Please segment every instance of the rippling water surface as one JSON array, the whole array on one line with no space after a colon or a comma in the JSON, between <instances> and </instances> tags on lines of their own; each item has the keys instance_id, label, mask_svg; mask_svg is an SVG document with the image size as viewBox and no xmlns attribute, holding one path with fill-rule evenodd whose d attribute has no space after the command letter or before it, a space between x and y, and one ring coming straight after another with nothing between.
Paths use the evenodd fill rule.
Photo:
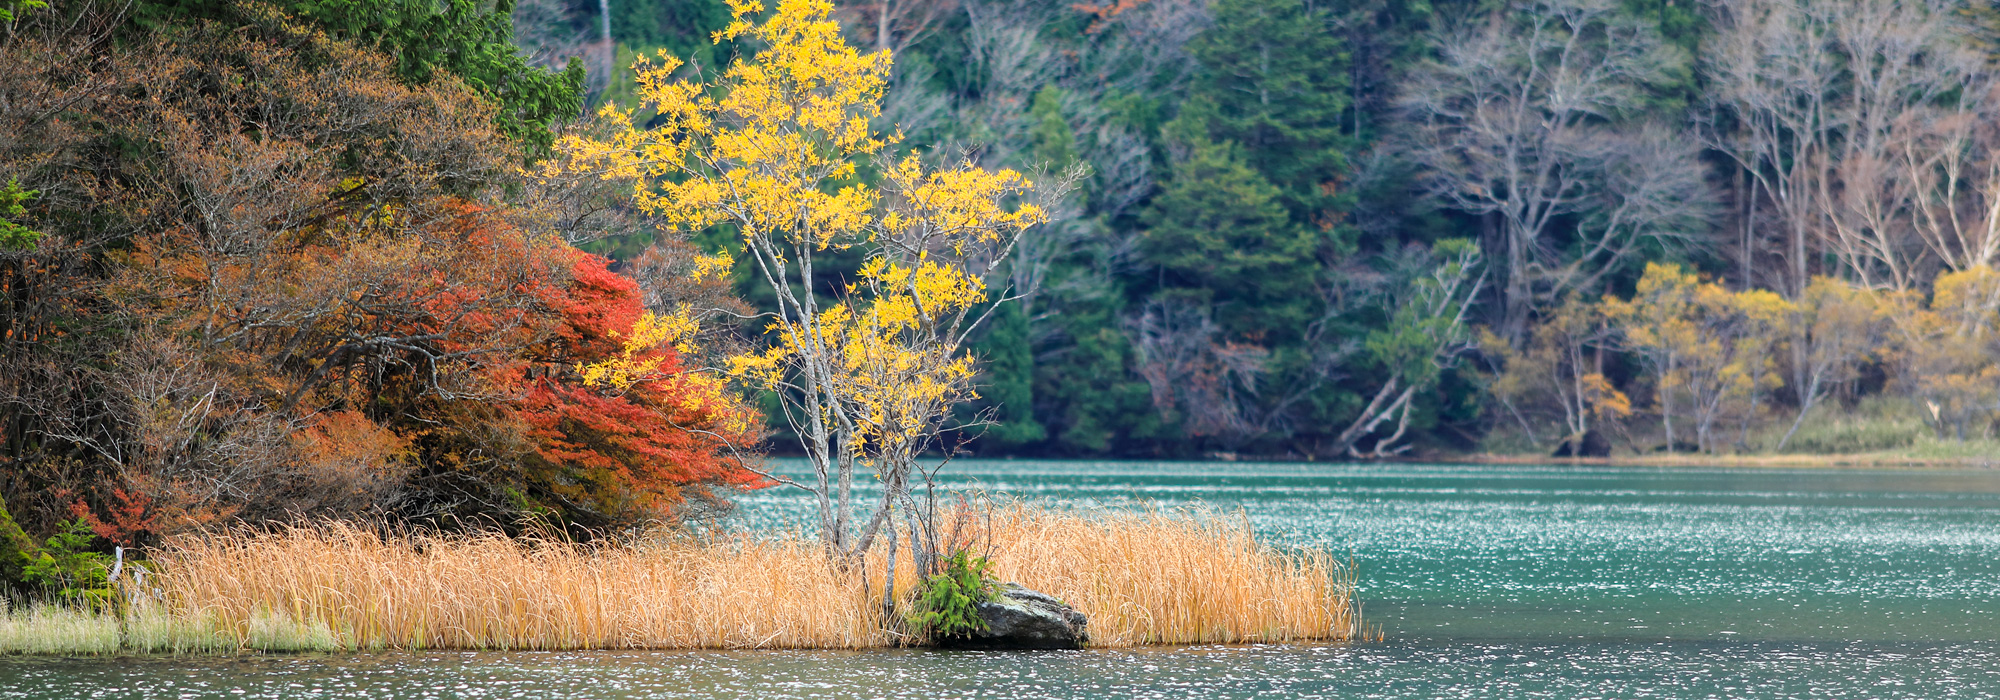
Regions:
<instances>
[{"instance_id":1,"label":"rippling water surface","mask_svg":"<svg viewBox=\"0 0 2000 700\"><path fill-rule=\"evenodd\" d=\"M1244 515L1274 542L1350 553L1361 563L1364 616L1387 633L1388 641L1351 646L1219 646L1022 654L913 651L844 652L437 653L92 660L0 659L0 698L806 698L1107 697L2000 698L2000 471L1666 469L1565 467L1002 461L954 463L953 479L998 493L1090 504L1196 505ZM772 489L746 497L733 526L764 529L796 522L806 503L795 495Z\"/></svg>"}]
</instances>

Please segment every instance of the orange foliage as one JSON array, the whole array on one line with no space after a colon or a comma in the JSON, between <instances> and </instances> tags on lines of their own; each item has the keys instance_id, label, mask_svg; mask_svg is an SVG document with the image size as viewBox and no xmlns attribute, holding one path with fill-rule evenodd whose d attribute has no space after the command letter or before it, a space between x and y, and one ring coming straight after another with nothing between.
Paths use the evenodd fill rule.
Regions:
<instances>
[{"instance_id":1,"label":"orange foliage","mask_svg":"<svg viewBox=\"0 0 2000 700\"><path fill-rule=\"evenodd\" d=\"M1094 34L1102 30L1106 23L1118 15L1128 10L1135 9L1149 0L1114 0L1108 4L1100 5L1085 3L1071 4L1071 9L1093 15L1093 20L1086 30L1087 34Z\"/></svg>"},{"instance_id":2,"label":"orange foliage","mask_svg":"<svg viewBox=\"0 0 2000 700\"><path fill-rule=\"evenodd\" d=\"M607 259L514 228L486 207L455 200L439 207L431 244L447 251L474 251L469 258L427 268L426 280L408 293L425 302L410 336L441 335L440 356L471 358L459 385L480 388L489 411L444 411L445 420L469 424L441 444L446 451L468 451L462 436L479 432L519 435L518 463L499 481L529 507L585 524L602 525L634 518L664 517L690 497L712 502L715 488L754 488L765 484L739 462L733 450L757 441L751 409L694 378L671 345L644 349L638 359L659 361L649 380L617 388L591 386L576 372L579 366L603 361L626 351L624 340L645 311L637 282L610 271ZM438 455L437 464L457 463L456 455Z\"/></svg>"},{"instance_id":3,"label":"orange foliage","mask_svg":"<svg viewBox=\"0 0 2000 700\"><path fill-rule=\"evenodd\" d=\"M307 516L510 522L527 510L597 526L657 515L712 488L756 485L727 444L753 440L753 416L665 347L636 349L623 340L643 311L641 290L569 244L586 230L630 230L632 221L603 221L596 177L544 183L521 172L519 150L492 129L494 106L454 79L401 84L393 58L259 14L251 26L199 25L156 38L116 42L52 36L40 44L0 41L0 83L0 93L48 97L47 104L0 107L0 131L21 137L0 159L47 202L87 213L40 220L48 238L0 269L8 312L0 318L0 490L34 531L84 512L106 538L128 543L237 519L255 522ZM642 350L663 369L615 391L583 382L578 367ZM683 266L657 259L647 267L655 295Z\"/></svg>"},{"instance_id":4,"label":"orange foliage","mask_svg":"<svg viewBox=\"0 0 2000 700\"><path fill-rule=\"evenodd\" d=\"M145 534L152 532L156 527L152 498L141 492L113 486L103 508L107 515L100 517L82 500L75 501L71 507L72 515L83 520L96 535L110 542L126 546L133 546L140 542Z\"/></svg>"},{"instance_id":5,"label":"orange foliage","mask_svg":"<svg viewBox=\"0 0 2000 700\"><path fill-rule=\"evenodd\" d=\"M619 389L586 386L571 371L534 372L519 410L537 447L528 474L565 500L592 502L600 512L612 512L622 506L656 510L673 506L689 495L708 496L707 487L755 488L766 484L724 451L731 446L743 447L755 441L749 409L690 380L675 348L662 346L647 350L640 360L658 359L657 378ZM571 361L596 363L617 354L623 346L618 338L630 330L643 313L637 283L608 271L605 258L578 252L573 255L572 284L547 302L562 315L554 334L567 347Z\"/></svg>"}]
</instances>

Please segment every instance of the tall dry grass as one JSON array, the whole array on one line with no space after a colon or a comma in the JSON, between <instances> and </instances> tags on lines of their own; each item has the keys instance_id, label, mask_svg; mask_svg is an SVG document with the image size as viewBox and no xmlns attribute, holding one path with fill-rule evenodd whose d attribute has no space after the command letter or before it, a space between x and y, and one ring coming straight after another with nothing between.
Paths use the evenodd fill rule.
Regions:
<instances>
[{"instance_id":1,"label":"tall dry grass","mask_svg":"<svg viewBox=\"0 0 2000 700\"><path fill-rule=\"evenodd\" d=\"M702 543L677 539L624 548L521 541L497 535L387 538L346 525L332 524L265 534L234 534L180 539L155 558L162 588L185 613L213 616L245 634L256 611L268 608L323 625L350 647L517 649L753 647L776 648L856 648L883 644L860 586L830 574L813 544L794 537Z\"/></svg>"},{"instance_id":2,"label":"tall dry grass","mask_svg":"<svg viewBox=\"0 0 2000 700\"><path fill-rule=\"evenodd\" d=\"M1347 640L1360 633L1352 569L1324 552L1284 554L1255 540L1247 521L1174 512L1101 511L1083 514L1015 505L994 510L991 521L994 575L1055 596L1088 615L1092 643L1111 646L1166 643L1218 643L1264 641Z\"/></svg>"},{"instance_id":3,"label":"tall dry grass","mask_svg":"<svg viewBox=\"0 0 2000 700\"><path fill-rule=\"evenodd\" d=\"M350 526L330 524L268 533L237 533L177 539L155 557L166 598L184 618L214 620L225 632L247 641L274 611L304 629L322 629L346 647L511 649L644 648L861 648L894 644L880 623L882 555L879 550L866 568L874 578L832 573L813 541L796 535L707 540L668 538L616 546L589 546L488 536L406 536L386 538ZM1245 522L1180 513L1068 512L1011 504L981 520L997 576L1056 596L1089 615L1092 641L1096 645L1349 639L1358 633L1351 570L1325 554L1285 555L1255 541ZM906 596L916 583L904 558L896 590Z\"/></svg>"}]
</instances>

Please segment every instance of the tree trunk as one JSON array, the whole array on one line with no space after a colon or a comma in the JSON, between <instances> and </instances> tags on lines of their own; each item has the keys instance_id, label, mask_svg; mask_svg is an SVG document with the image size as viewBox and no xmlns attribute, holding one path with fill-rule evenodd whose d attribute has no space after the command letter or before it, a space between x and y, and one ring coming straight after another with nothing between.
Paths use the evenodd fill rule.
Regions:
<instances>
[{"instance_id":1,"label":"tree trunk","mask_svg":"<svg viewBox=\"0 0 2000 700\"><path fill-rule=\"evenodd\" d=\"M888 550L882 605L883 625L887 628L895 619L896 600L895 595L895 581L897 566L898 540L892 516L889 528L887 551Z\"/></svg>"},{"instance_id":2,"label":"tree trunk","mask_svg":"<svg viewBox=\"0 0 2000 700\"><path fill-rule=\"evenodd\" d=\"M1792 424L1777 446L1776 450L1782 452L1799 429L1806 415L1817 404L1821 381L1819 377L1815 376L1808 386L1802 399L1800 409Z\"/></svg>"},{"instance_id":3,"label":"tree trunk","mask_svg":"<svg viewBox=\"0 0 2000 700\"><path fill-rule=\"evenodd\" d=\"M1506 241L1502 238L1499 228L1495 223L1498 217L1497 213L1487 213L1479 217L1481 249L1487 251L1498 251L1507 249ZM1505 298L1508 288L1504 280L1494 286L1495 302L1488 307L1488 324L1494 328L1505 329ZM1502 337L1513 347L1520 348L1512 340L1503 333ZM1512 279L1507 270L1499 270L1500 276Z\"/></svg>"},{"instance_id":4,"label":"tree trunk","mask_svg":"<svg viewBox=\"0 0 2000 700\"><path fill-rule=\"evenodd\" d=\"M1746 290L1754 288L1755 284L1753 265L1756 202L1754 181L1746 178L1743 167L1733 169L1734 189L1742 200L1743 208L1743 219L1741 229L1740 274L1741 289Z\"/></svg>"},{"instance_id":5,"label":"tree trunk","mask_svg":"<svg viewBox=\"0 0 2000 700\"><path fill-rule=\"evenodd\" d=\"M1524 350L1526 346L1528 321L1532 306L1532 289L1528 278L1526 257L1521 234L1510 225L1506 227L1507 277L1503 299L1502 335L1515 350Z\"/></svg>"},{"instance_id":6,"label":"tree trunk","mask_svg":"<svg viewBox=\"0 0 2000 700\"><path fill-rule=\"evenodd\" d=\"M877 51L890 51L890 26L891 0L882 0L878 6L876 34Z\"/></svg>"},{"instance_id":7,"label":"tree trunk","mask_svg":"<svg viewBox=\"0 0 2000 700\"><path fill-rule=\"evenodd\" d=\"M1666 384L1666 378L1670 376L1676 368L1676 364L1671 357L1666 364L1667 370L1662 376L1662 384L1658 389L1659 393L1657 400L1661 407L1666 441L1666 451L1669 455L1675 452L1675 444L1671 405L1671 391Z\"/></svg>"}]
</instances>

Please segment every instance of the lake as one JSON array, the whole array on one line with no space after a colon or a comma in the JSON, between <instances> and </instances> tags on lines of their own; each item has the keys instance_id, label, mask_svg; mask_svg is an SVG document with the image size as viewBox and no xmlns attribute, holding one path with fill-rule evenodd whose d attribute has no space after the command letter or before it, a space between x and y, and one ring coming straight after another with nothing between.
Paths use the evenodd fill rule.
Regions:
<instances>
[{"instance_id":1,"label":"lake","mask_svg":"<svg viewBox=\"0 0 2000 700\"><path fill-rule=\"evenodd\" d=\"M758 651L520 653L441 652L338 655L91 659L0 658L0 698L1262 698L2000 698L2000 470L1746 469L1118 462L960 461L946 470L955 484L1018 496L1091 505L1197 507L1246 518L1275 544L1331 550L1359 561L1364 620L1388 636L1382 643L1316 646L1209 646L1012 654L926 651L822 652ZM785 527L806 511L804 498L774 488L744 497L730 527Z\"/></svg>"}]
</instances>

